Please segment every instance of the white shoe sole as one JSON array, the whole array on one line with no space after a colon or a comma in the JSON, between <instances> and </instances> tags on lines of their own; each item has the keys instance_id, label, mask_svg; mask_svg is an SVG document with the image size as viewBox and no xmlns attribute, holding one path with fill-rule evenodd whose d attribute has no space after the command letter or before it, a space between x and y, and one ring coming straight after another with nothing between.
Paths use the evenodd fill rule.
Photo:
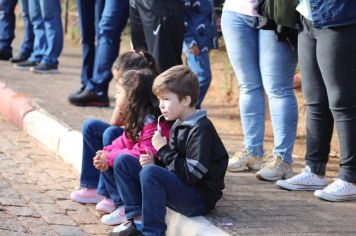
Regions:
<instances>
[{"instance_id":1,"label":"white shoe sole","mask_svg":"<svg viewBox=\"0 0 356 236\"><path fill-rule=\"evenodd\" d=\"M321 190L318 190L314 192L314 195L324 200L330 201L332 202L347 201L352 200L356 200L356 194L348 195L344 196L340 196L332 195L326 193Z\"/></svg>"},{"instance_id":2,"label":"white shoe sole","mask_svg":"<svg viewBox=\"0 0 356 236\"><path fill-rule=\"evenodd\" d=\"M85 204L96 204L100 202L100 201L104 199L104 197L90 198L89 198L73 197L71 194L71 198L73 201Z\"/></svg>"},{"instance_id":3,"label":"white shoe sole","mask_svg":"<svg viewBox=\"0 0 356 236\"><path fill-rule=\"evenodd\" d=\"M297 191L313 191L322 189L326 187L326 183L325 185L298 185L290 184L285 181L281 180L280 180L276 182L276 185L280 187L288 190Z\"/></svg>"}]
</instances>

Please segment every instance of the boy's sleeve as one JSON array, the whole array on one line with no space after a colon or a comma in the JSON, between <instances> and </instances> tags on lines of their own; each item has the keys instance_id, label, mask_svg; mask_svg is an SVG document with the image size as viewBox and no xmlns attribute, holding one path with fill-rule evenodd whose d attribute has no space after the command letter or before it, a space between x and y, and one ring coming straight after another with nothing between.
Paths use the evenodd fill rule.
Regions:
<instances>
[{"instance_id":1,"label":"boy's sleeve","mask_svg":"<svg viewBox=\"0 0 356 236\"><path fill-rule=\"evenodd\" d=\"M178 151L172 150L167 144L158 151L158 156L160 156L168 169L176 174L183 181L188 184L194 185L206 175L210 167L210 164L213 160L211 148L213 148L213 144L209 127L200 127L199 129L195 129L191 134L189 138L185 156L179 155Z\"/></svg>"}]
</instances>

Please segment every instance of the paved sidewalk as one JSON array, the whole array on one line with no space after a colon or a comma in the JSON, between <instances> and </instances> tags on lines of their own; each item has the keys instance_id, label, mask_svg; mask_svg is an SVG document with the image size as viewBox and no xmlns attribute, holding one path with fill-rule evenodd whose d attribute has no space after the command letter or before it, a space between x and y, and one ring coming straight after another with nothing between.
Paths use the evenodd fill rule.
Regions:
<instances>
[{"instance_id":1,"label":"paved sidewalk","mask_svg":"<svg viewBox=\"0 0 356 236\"><path fill-rule=\"evenodd\" d=\"M338 203L330 203L316 199L311 192L291 192L278 189L274 184L257 180L252 172L244 172L237 174L227 173L226 180L226 187L223 198L218 204L217 208L212 215L206 216L209 220L226 232L235 235L333 235L356 235L355 221L356 217L356 202ZM80 59L80 47L67 44L60 59L60 75L38 75L27 72L14 70L8 62L0 61L0 81L4 82L7 86L18 93L17 97L29 97L31 105L43 114L56 120L62 125L68 128L80 131L82 121L90 116L105 120L109 119L112 109L108 108L89 108L75 107L68 104L66 96L79 87ZM242 137L237 125L239 121L236 112L236 108L216 100L212 94L208 93L208 96L203 106L216 126L230 154L242 148L241 141ZM295 149L295 160L294 171L297 172L301 170L303 164L304 140L298 140ZM338 170L338 158L331 158L328 168L329 181L334 177ZM272 145L272 138L266 137L266 148L270 149ZM127 49L127 36L123 43L124 47L123 51ZM113 95L113 89L110 93L112 106L114 104ZM44 135L48 135L55 130L47 129ZM226 223L232 223L231 227L222 225ZM207 231L205 235L215 235ZM185 222L178 226L184 228ZM76 158L80 159L80 153L72 161ZM75 181L79 182L79 174ZM68 197L64 192L62 197Z\"/></svg>"}]
</instances>

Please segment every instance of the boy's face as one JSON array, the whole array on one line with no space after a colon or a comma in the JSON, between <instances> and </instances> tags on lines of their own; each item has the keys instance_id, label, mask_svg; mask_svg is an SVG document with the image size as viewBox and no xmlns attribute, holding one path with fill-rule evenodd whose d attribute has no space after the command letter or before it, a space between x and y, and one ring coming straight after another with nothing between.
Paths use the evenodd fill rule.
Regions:
<instances>
[{"instance_id":1,"label":"boy's face","mask_svg":"<svg viewBox=\"0 0 356 236\"><path fill-rule=\"evenodd\" d=\"M172 92L165 90L167 91L163 91L157 96L159 100L159 107L164 118L169 121L173 121L177 119L183 120L184 115L186 111L186 108L189 107L189 102L187 107L187 102L185 98L180 101L179 100L178 95Z\"/></svg>"}]
</instances>

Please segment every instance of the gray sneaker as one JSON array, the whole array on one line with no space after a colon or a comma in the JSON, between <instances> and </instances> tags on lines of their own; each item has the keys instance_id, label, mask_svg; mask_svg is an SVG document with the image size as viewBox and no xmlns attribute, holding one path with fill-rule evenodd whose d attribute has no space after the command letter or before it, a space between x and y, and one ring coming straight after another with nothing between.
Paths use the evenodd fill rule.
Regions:
<instances>
[{"instance_id":1,"label":"gray sneaker","mask_svg":"<svg viewBox=\"0 0 356 236\"><path fill-rule=\"evenodd\" d=\"M242 171L248 169L258 170L260 169L263 162L263 158L252 155L246 148L243 152L239 153L235 153L235 155L231 158L229 160L228 166L228 170L231 172L237 172Z\"/></svg>"},{"instance_id":2,"label":"gray sneaker","mask_svg":"<svg viewBox=\"0 0 356 236\"><path fill-rule=\"evenodd\" d=\"M292 165L283 161L281 157L277 155L273 155L273 157L265 163L262 166L261 170L260 170L256 173L256 177L260 179L271 181L275 181L277 180L289 178L293 176L292 167Z\"/></svg>"}]
</instances>

